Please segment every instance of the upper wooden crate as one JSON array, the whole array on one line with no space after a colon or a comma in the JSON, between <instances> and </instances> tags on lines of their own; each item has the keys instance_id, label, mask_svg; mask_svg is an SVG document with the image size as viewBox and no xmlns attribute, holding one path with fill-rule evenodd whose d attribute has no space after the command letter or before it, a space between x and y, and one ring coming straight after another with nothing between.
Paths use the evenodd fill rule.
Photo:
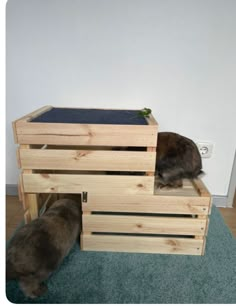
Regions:
<instances>
[{"instance_id":1,"label":"upper wooden crate","mask_svg":"<svg viewBox=\"0 0 236 306\"><path fill-rule=\"evenodd\" d=\"M47 106L13 122L15 141L20 145L17 151L18 155L18 164L22 171L20 182L22 193L79 193L85 191L97 194L108 190L111 194L115 192L126 194L139 194L153 193L155 165L156 161L156 150L158 125L152 115L148 118L139 117L137 110L82 109L70 108L55 108ZM118 172L116 176L113 172Z\"/></svg>"},{"instance_id":2,"label":"upper wooden crate","mask_svg":"<svg viewBox=\"0 0 236 306\"><path fill-rule=\"evenodd\" d=\"M97 109L56 108L50 106L46 106L13 122L15 142L19 144L38 144L61 145L98 146L118 146L141 147L156 147L157 141L157 136L158 124L152 115L147 118L138 117L138 110L119 110Z\"/></svg>"}]
</instances>

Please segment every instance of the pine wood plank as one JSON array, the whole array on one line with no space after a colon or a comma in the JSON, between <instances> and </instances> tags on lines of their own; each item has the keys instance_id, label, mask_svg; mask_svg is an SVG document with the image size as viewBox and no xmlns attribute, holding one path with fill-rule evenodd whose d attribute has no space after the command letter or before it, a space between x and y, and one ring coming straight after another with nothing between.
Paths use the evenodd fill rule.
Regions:
<instances>
[{"instance_id":1,"label":"pine wood plank","mask_svg":"<svg viewBox=\"0 0 236 306\"><path fill-rule=\"evenodd\" d=\"M37 194L32 193L32 194L27 193L24 195L25 201L25 207L28 207L28 210L30 214L31 218L31 220L33 220L37 218L38 216L38 205Z\"/></svg>"},{"instance_id":2,"label":"pine wood plank","mask_svg":"<svg viewBox=\"0 0 236 306\"><path fill-rule=\"evenodd\" d=\"M16 125L16 121L13 121L12 123L13 135L14 139L14 143L17 144L18 142L17 132Z\"/></svg>"},{"instance_id":3,"label":"pine wood plank","mask_svg":"<svg viewBox=\"0 0 236 306\"><path fill-rule=\"evenodd\" d=\"M104 215L99 215L93 214L89 215L83 214L83 230L86 232L114 232L118 233L151 234L162 234L185 235L204 235L206 226L206 220L196 219L191 218L163 217L139 216L132 216Z\"/></svg>"},{"instance_id":4,"label":"pine wood plank","mask_svg":"<svg viewBox=\"0 0 236 306\"><path fill-rule=\"evenodd\" d=\"M23 175L31 175L33 174L33 170L29 169L25 169L27 170L23 170L23 172L20 176L20 180L22 193L23 194L22 198L23 202L23 208L28 210L27 211L29 212L31 221L37 218L38 216L38 197L36 193L32 193L26 194L25 192L23 179ZM24 149L30 149L30 145L26 144L19 146ZM28 216L27 218L26 216L26 220L29 220Z\"/></svg>"},{"instance_id":5,"label":"pine wood plank","mask_svg":"<svg viewBox=\"0 0 236 306\"><path fill-rule=\"evenodd\" d=\"M18 138L18 133L17 124L19 124L19 122L23 123L23 124L28 121L33 119L34 118L45 112L50 110L53 107L51 106L43 106L43 107L36 110L12 122L12 126L13 130L14 141L16 144L19 143ZM23 142L22 144L24 144Z\"/></svg>"},{"instance_id":6,"label":"pine wood plank","mask_svg":"<svg viewBox=\"0 0 236 306\"><path fill-rule=\"evenodd\" d=\"M44 122L42 123L38 122L16 121L17 134L25 134L38 135L42 134L47 135L53 134L57 135L74 136L79 135L83 136L104 135L104 134L117 136L121 134L126 135L135 135L139 133L147 136L157 131L157 126L141 125L102 124L90 124L68 123L48 123ZM152 146L155 147L155 145Z\"/></svg>"},{"instance_id":7,"label":"pine wood plank","mask_svg":"<svg viewBox=\"0 0 236 306\"><path fill-rule=\"evenodd\" d=\"M207 215L209 212L209 205L210 199L206 197L198 197L180 196L176 197L170 196L148 195L127 195L115 194L111 197L110 195L104 194L97 194L95 195L91 193L88 197L88 203L82 203L82 207L83 211L100 211L127 212L150 213L160 213L187 214L203 214Z\"/></svg>"},{"instance_id":8,"label":"pine wood plank","mask_svg":"<svg viewBox=\"0 0 236 306\"><path fill-rule=\"evenodd\" d=\"M16 123L18 143L31 144L42 144L88 145L126 146L150 146L155 147L156 145L157 126L153 125L115 125L93 124L73 124L51 123L42 123L18 121Z\"/></svg>"},{"instance_id":9,"label":"pine wood plank","mask_svg":"<svg viewBox=\"0 0 236 306\"><path fill-rule=\"evenodd\" d=\"M21 176L19 176L18 181L17 187L18 193L19 202L20 201L22 201L22 187Z\"/></svg>"},{"instance_id":10,"label":"pine wood plank","mask_svg":"<svg viewBox=\"0 0 236 306\"><path fill-rule=\"evenodd\" d=\"M26 212L25 210L24 217L25 224L28 224L32 221L31 216L29 210L27 210Z\"/></svg>"},{"instance_id":11,"label":"pine wood plank","mask_svg":"<svg viewBox=\"0 0 236 306\"><path fill-rule=\"evenodd\" d=\"M20 170L21 167L21 162L20 153L20 149L19 146L16 150L16 153L17 165Z\"/></svg>"},{"instance_id":12,"label":"pine wood plank","mask_svg":"<svg viewBox=\"0 0 236 306\"><path fill-rule=\"evenodd\" d=\"M201 255L203 256L205 254L206 242L206 237L203 241L202 250Z\"/></svg>"},{"instance_id":13,"label":"pine wood plank","mask_svg":"<svg viewBox=\"0 0 236 306\"><path fill-rule=\"evenodd\" d=\"M27 221L35 219L38 217L38 205L37 194L33 193L29 194L26 194L24 188L23 175L25 174L29 174L30 176L33 172L34 171L30 169L26 169L20 176L20 181L22 193L22 204L25 211L27 209L28 214L25 214L25 220ZM24 149L30 149L30 145L26 144L19 146ZM30 214L30 218L29 220L28 213Z\"/></svg>"},{"instance_id":14,"label":"pine wood plank","mask_svg":"<svg viewBox=\"0 0 236 306\"><path fill-rule=\"evenodd\" d=\"M148 147L147 150L147 152L154 154L154 159L153 164L154 162L153 166L155 166L151 169L153 170L151 171L146 172L146 175L151 176L155 175L156 165L156 147Z\"/></svg>"},{"instance_id":15,"label":"pine wood plank","mask_svg":"<svg viewBox=\"0 0 236 306\"><path fill-rule=\"evenodd\" d=\"M120 236L106 235L86 235L82 234L81 238L83 250L98 251L126 252L147 253L174 254L202 255L203 240L199 240L183 238L173 238L151 237L142 237L126 236L118 235Z\"/></svg>"},{"instance_id":16,"label":"pine wood plank","mask_svg":"<svg viewBox=\"0 0 236 306\"><path fill-rule=\"evenodd\" d=\"M152 114L152 113L149 115L150 116L145 118L149 125L158 125L157 121L156 120Z\"/></svg>"},{"instance_id":17,"label":"pine wood plank","mask_svg":"<svg viewBox=\"0 0 236 306\"><path fill-rule=\"evenodd\" d=\"M34 174L23 173L22 175L24 188L24 192L29 193L80 193L86 190L90 195L90 192L98 195L106 193L107 194L151 194L153 191L154 177L144 176L135 176L111 175L113 176L105 175L93 175L59 174L45 174L32 173Z\"/></svg>"},{"instance_id":18,"label":"pine wood plank","mask_svg":"<svg viewBox=\"0 0 236 306\"><path fill-rule=\"evenodd\" d=\"M52 150L48 149L44 150L40 149L20 149L20 153L21 167L24 169L43 169L76 170L119 171L155 171L155 162L156 156L155 152L145 152L123 151L109 151L87 150Z\"/></svg>"},{"instance_id":19,"label":"pine wood plank","mask_svg":"<svg viewBox=\"0 0 236 306\"><path fill-rule=\"evenodd\" d=\"M210 194L208 190L205 185L201 179L196 179L192 180L192 182L195 188L198 192L200 196L205 196L210 197Z\"/></svg>"},{"instance_id":20,"label":"pine wood plank","mask_svg":"<svg viewBox=\"0 0 236 306\"><path fill-rule=\"evenodd\" d=\"M21 117L14 121L15 123L17 122L21 122L19 121L24 122L29 121L48 111L54 107L50 105L45 105L47 106L44 106L32 112Z\"/></svg>"}]
</instances>

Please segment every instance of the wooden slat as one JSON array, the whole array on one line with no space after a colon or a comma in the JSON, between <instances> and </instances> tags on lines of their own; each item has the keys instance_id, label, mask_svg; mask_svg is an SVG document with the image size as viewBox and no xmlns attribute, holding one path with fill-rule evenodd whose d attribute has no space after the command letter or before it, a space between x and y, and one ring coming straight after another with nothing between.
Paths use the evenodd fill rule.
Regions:
<instances>
[{"instance_id":1,"label":"wooden slat","mask_svg":"<svg viewBox=\"0 0 236 306\"><path fill-rule=\"evenodd\" d=\"M51 106L45 106L32 112L12 122L13 133L14 137L14 141L16 144L19 143L17 134L18 134L17 128L17 124L19 124L19 122L23 122L24 123L30 120L31 120L36 117L45 112L50 110L53 107ZM24 142L20 142L23 144L24 144Z\"/></svg>"},{"instance_id":2,"label":"wooden slat","mask_svg":"<svg viewBox=\"0 0 236 306\"><path fill-rule=\"evenodd\" d=\"M152 213L163 213L170 214L168 213L179 214L203 214L207 215L209 211L209 205L210 199L206 197L198 197L180 196L176 197L170 196L148 195L127 195L115 194L111 197L110 195L102 194L89 194L87 203L82 203L82 207L83 211L102 211L125 212Z\"/></svg>"},{"instance_id":3,"label":"wooden slat","mask_svg":"<svg viewBox=\"0 0 236 306\"><path fill-rule=\"evenodd\" d=\"M25 193L24 183L23 178L24 175L33 175L33 170L29 169L23 170L23 174L22 172L20 179L22 188L24 194L23 199L23 205L24 209L28 209L30 216L31 221L37 218L38 216L38 198L37 194L33 193ZM20 146L23 149L30 149L30 145L25 144Z\"/></svg>"},{"instance_id":4,"label":"wooden slat","mask_svg":"<svg viewBox=\"0 0 236 306\"><path fill-rule=\"evenodd\" d=\"M25 207L27 207L31 217L31 220L33 220L37 218L38 216L38 206L37 195L35 194L26 194L24 195L25 201Z\"/></svg>"},{"instance_id":5,"label":"wooden slat","mask_svg":"<svg viewBox=\"0 0 236 306\"><path fill-rule=\"evenodd\" d=\"M53 107L49 105L45 105L47 106L44 106L32 112L21 117L14 121L15 123L21 121L25 121L23 122L29 121L36 117L37 117L42 114L48 111L53 108Z\"/></svg>"},{"instance_id":6,"label":"wooden slat","mask_svg":"<svg viewBox=\"0 0 236 306\"><path fill-rule=\"evenodd\" d=\"M196 219L190 218L172 217L161 217L139 216L100 215L94 214L88 215L84 214L83 217L83 230L86 232L109 232L139 234L162 234L185 235L204 235L205 230L206 226L206 220Z\"/></svg>"},{"instance_id":7,"label":"wooden slat","mask_svg":"<svg viewBox=\"0 0 236 306\"><path fill-rule=\"evenodd\" d=\"M16 125L16 121L13 121L12 124L13 133L14 139L14 143L17 144L18 142L17 132Z\"/></svg>"},{"instance_id":8,"label":"wooden slat","mask_svg":"<svg viewBox=\"0 0 236 306\"><path fill-rule=\"evenodd\" d=\"M83 212L82 219L82 220L86 217L91 215L91 212ZM83 234L89 235L93 234L91 232L86 230L83 225ZM83 221L82 222L83 224Z\"/></svg>"},{"instance_id":9,"label":"wooden slat","mask_svg":"<svg viewBox=\"0 0 236 306\"><path fill-rule=\"evenodd\" d=\"M17 134L22 135L20 134L40 135L50 135L52 134L56 136L83 136L108 135L114 135L114 136L122 134L125 135L135 135L139 133L147 136L157 131L157 126L141 125L125 125L103 124L94 124L60 123L47 123L16 121ZM153 137L157 135L153 135Z\"/></svg>"},{"instance_id":10,"label":"wooden slat","mask_svg":"<svg viewBox=\"0 0 236 306\"><path fill-rule=\"evenodd\" d=\"M31 218L29 210L27 210L24 214L24 218L25 224L27 224L31 222Z\"/></svg>"},{"instance_id":11,"label":"wooden slat","mask_svg":"<svg viewBox=\"0 0 236 306\"><path fill-rule=\"evenodd\" d=\"M69 145L95 145L118 146L150 146L155 147L157 139L157 126L153 125L113 125L91 124L73 124L51 123L42 123L18 121L16 123L18 143L31 144L53 144L58 145L62 144Z\"/></svg>"},{"instance_id":12,"label":"wooden slat","mask_svg":"<svg viewBox=\"0 0 236 306\"><path fill-rule=\"evenodd\" d=\"M24 210L28 209L27 205L26 207L27 204L25 200L25 196L23 188L22 177L23 176L19 175L18 184L18 196L19 200L22 204Z\"/></svg>"},{"instance_id":13,"label":"wooden slat","mask_svg":"<svg viewBox=\"0 0 236 306\"><path fill-rule=\"evenodd\" d=\"M21 164L20 151L19 146L16 150L16 153L17 165L19 169L22 167Z\"/></svg>"},{"instance_id":14,"label":"wooden slat","mask_svg":"<svg viewBox=\"0 0 236 306\"><path fill-rule=\"evenodd\" d=\"M82 242L83 250L100 251L128 252L143 253L151 253L174 254L199 255L201 255L204 240L200 240L183 238L173 238L151 237L142 237L126 236L118 235L120 236L108 235L86 235L82 234L81 237Z\"/></svg>"},{"instance_id":15,"label":"wooden slat","mask_svg":"<svg viewBox=\"0 0 236 306\"><path fill-rule=\"evenodd\" d=\"M150 171L146 172L146 175L151 176L155 175L156 161L156 147L148 147L147 150L147 152L154 154L155 157L152 171Z\"/></svg>"},{"instance_id":16,"label":"wooden slat","mask_svg":"<svg viewBox=\"0 0 236 306\"><path fill-rule=\"evenodd\" d=\"M201 255L203 256L205 254L206 242L206 238L204 238L203 242Z\"/></svg>"},{"instance_id":17,"label":"wooden slat","mask_svg":"<svg viewBox=\"0 0 236 306\"><path fill-rule=\"evenodd\" d=\"M22 205L25 212L28 208L29 210L29 204L27 200L26 202L26 198L25 195L27 194L23 193L22 201Z\"/></svg>"},{"instance_id":18,"label":"wooden slat","mask_svg":"<svg viewBox=\"0 0 236 306\"><path fill-rule=\"evenodd\" d=\"M80 136L73 136L69 135L67 136L61 135L63 136L55 135L18 135L18 143L21 144L25 143L28 144L43 144L43 143L55 145L74 145L78 144L82 146L83 145L89 145L94 146L107 144L107 146L134 146L132 147L154 145L154 141L150 137L146 137L141 135L127 136L123 135L115 135L117 136L109 135L105 135L103 136L99 135L95 137L91 138L91 136L84 135Z\"/></svg>"},{"instance_id":19,"label":"wooden slat","mask_svg":"<svg viewBox=\"0 0 236 306\"><path fill-rule=\"evenodd\" d=\"M199 215L198 214L197 219L200 220L204 221L206 225L204 231L204 233L203 234L205 235L206 230L207 226L207 219L208 219L206 215ZM203 235L201 234L202 235L196 234L195 239L200 239L204 238L202 237Z\"/></svg>"},{"instance_id":20,"label":"wooden slat","mask_svg":"<svg viewBox=\"0 0 236 306\"><path fill-rule=\"evenodd\" d=\"M207 236L208 235L209 225L210 220L211 219L207 218L206 223L206 227L204 235Z\"/></svg>"},{"instance_id":21,"label":"wooden slat","mask_svg":"<svg viewBox=\"0 0 236 306\"><path fill-rule=\"evenodd\" d=\"M204 183L203 183L201 179L195 179L193 180L192 181L194 186L198 192L200 196L206 196L210 197L210 194Z\"/></svg>"},{"instance_id":22,"label":"wooden slat","mask_svg":"<svg viewBox=\"0 0 236 306\"><path fill-rule=\"evenodd\" d=\"M20 199L21 197L22 203L22 205L25 212L27 209L27 213L25 215L25 221L30 219L29 218L28 215L30 215L30 213L28 209L29 209L29 202L28 202L26 197L25 196L24 187L23 183L22 172L19 176L19 187L21 194ZM31 148L30 147L30 145L21 145L20 147L27 149ZM32 170L26 170L26 172L31 173L32 173ZM19 149L17 149L19 158L20 159L19 153Z\"/></svg>"},{"instance_id":23,"label":"wooden slat","mask_svg":"<svg viewBox=\"0 0 236 306\"><path fill-rule=\"evenodd\" d=\"M17 185L18 197L19 201L22 202L22 193L20 188L20 184L19 181Z\"/></svg>"},{"instance_id":24,"label":"wooden slat","mask_svg":"<svg viewBox=\"0 0 236 306\"><path fill-rule=\"evenodd\" d=\"M90 194L90 192L98 195L106 193L111 195L116 194L151 194L153 191L154 177L144 176L135 176L111 175L113 176L105 175L79 175L73 174L69 175L65 174L37 174L35 173L31 174L23 173L23 179L24 191L27 193L78 193L86 191Z\"/></svg>"},{"instance_id":25,"label":"wooden slat","mask_svg":"<svg viewBox=\"0 0 236 306\"><path fill-rule=\"evenodd\" d=\"M147 116L146 118L145 118L149 125L158 125L158 124L153 115L151 113L148 118Z\"/></svg>"},{"instance_id":26,"label":"wooden slat","mask_svg":"<svg viewBox=\"0 0 236 306\"><path fill-rule=\"evenodd\" d=\"M111 171L154 171L155 169L156 152L144 152L122 151L114 151L80 150L62 150L20 149L20 153L21 167L24 169L36 169L83 170L95 170L100 171L104 170Z\"/></svg>"}]
</instances>

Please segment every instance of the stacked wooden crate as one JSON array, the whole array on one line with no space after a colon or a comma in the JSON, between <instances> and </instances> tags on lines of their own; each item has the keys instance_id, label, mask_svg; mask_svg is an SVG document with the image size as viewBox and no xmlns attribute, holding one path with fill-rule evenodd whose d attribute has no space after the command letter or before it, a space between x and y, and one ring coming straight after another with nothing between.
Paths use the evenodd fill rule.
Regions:
<instances>
[{"instance_id":1,"label":"stacked wooden crate","mask_svg":"<svg viewBox=\"0 0 236 306\"><path fill-rule=\"evenodd\" d=\"M82 225L81 250L141 252L148 253L167 253L200 255L204 253L204 249L208 224L208 215L210 211L210 194L200 180L186 181L183 188L176 190L159 190L155 188L155 168L158 125L152 115L145 119L145 124L96 123L62 122L40 122L34 119L55 109L51 107L46 107L13 122L15 141L19 144L18 153L19 166L22 170L20 177L19 191L26 211L26 219L30 221L38 216L39 203L37 199L39 194L82 194Z\"/></svg>"}]
</instances>

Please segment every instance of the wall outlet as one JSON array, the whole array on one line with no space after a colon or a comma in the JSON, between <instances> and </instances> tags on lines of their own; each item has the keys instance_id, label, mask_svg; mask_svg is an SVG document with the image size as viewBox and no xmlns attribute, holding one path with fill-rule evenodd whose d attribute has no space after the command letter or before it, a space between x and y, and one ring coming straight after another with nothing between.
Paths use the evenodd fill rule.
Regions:
<instances>
[{"instance_id":1,"label":"wall outlet","mask_svg":"<svg viewBox=\"0 0 236 306\"><path fill-rule=\"evenodd\" d=\"M210 158L212 155L213 148L213 144L208 142L198 142L197 145L199 151L202 158Z\"/></svg>"}]
</instances>

